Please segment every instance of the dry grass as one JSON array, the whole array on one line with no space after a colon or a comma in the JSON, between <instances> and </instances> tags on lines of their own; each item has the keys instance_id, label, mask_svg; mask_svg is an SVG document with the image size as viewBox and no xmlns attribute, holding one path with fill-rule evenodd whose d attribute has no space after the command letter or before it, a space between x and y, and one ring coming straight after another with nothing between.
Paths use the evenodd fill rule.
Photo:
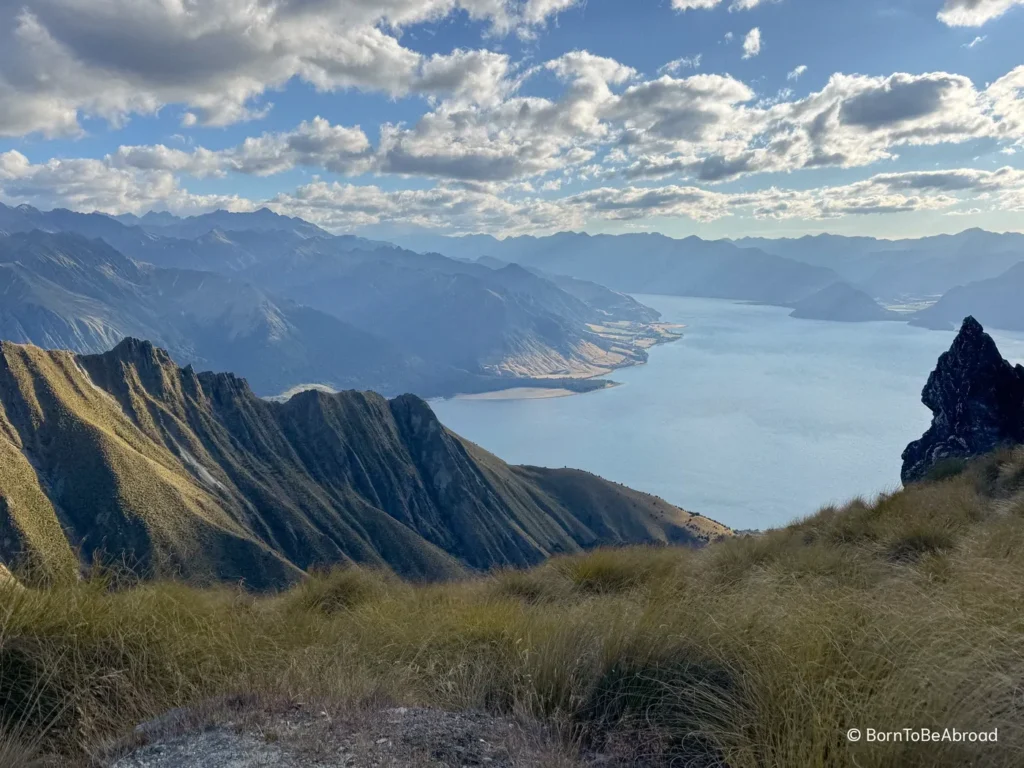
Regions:
<instances>
[{"instance_id":1,"label":"dry grass","mask_svg":"<svg viewBox=\"0 0 1024 768\"><path fill-rule=\"evenodd\" d=\"M67 760L87 757L140 721L167 710L235 692L328 700L355 707L384 703L484 710L547 721L579 748L622 752L637 763L748 766L1018 766L1024 763L1021 682L1024 678L1024 454L996 455L937 481L868 503L828 510L784 530L715 544L702 552L669 548L605 551L553 560L537 569L448 584L413 586L381 573L351 570L319 575L283 594L260 598L230 589L200 590L166 582L114 592L99 582L41 590L7 588L0 600L0 725L29 755L55 751ZM953 728L999 732L999 744L931 743L848 744L844 733L850 729Z\"/></svg>"}]
</instances>

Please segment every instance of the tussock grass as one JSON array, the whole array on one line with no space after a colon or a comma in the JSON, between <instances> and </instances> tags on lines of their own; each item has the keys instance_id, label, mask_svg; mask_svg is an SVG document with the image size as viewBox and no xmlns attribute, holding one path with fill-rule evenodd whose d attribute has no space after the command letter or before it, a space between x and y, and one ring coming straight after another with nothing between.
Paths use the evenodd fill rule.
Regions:
<instances>
[{"instance_id":1,"label":"tussock grass","mask_svg":"<svg viewBox=\"0 0 1024 768\"><path fill-rule=\"evenodd\" d=\"M69 586L0 589L0 735L0 749L23 749L22 762L45 752L61 755L62 764L96 755L139 722L168 710L235 693L325 700L344 706L391 704L483 709L548 721L573 745L619 754L626 763L660 765L924 767L972 764L1007 768L1024 764L1021 685L1024 660L1024 454L1002 453L903 492L824 511L785 529L718 543L704 550L641 548L557 558L535 569L445 584L410 585L387 574L352 568L314 576L285 594L259 597L229 588L196 589L173 583L143 584L119 591L100 580ZM847 743L846 730L906 728L998 731L999 743Z\"/></svg>"}]
</instances>

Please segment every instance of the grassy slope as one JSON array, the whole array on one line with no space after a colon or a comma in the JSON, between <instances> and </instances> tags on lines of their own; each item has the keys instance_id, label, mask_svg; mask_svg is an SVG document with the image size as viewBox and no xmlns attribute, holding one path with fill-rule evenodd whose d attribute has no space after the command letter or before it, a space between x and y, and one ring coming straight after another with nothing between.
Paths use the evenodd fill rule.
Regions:
<instances>
[{"instance_id":1,"label":"grassy slope","mask_svg":"<svg viewBox=\"0 0 1024 768\"><path fill-rule=\"evenodd\" d=\"M78 566L73 549L87 562L99 557L126 563L150 577L182 577L196 583L244 580L257 589L295 582L309 568L349 562L387 568L413 578L446 578L497 565L531 565L554 552L570 552L607 543L700 541L725 529L702 518L692 518L663 502L578 472L569 486L555 479L566 474L513 468L446 431L423 401L409 396L390 401L371 393L303 393L282 404L257 399L240 378L179 369L164 352L144 342L127 341L104 355L81 356L4 343L0 347L0 457L0 562L28 551L50 578L72 579Z\"/></svg>"},{"instance_id":2,"label":"grassy slope","mask_svg":"<svg viewBox=\"0 0 1024 768\"><path fill-rule=\"evenodd\" d=\"M50 747L72 755L170 707L240 690L348 705L387 702L498 710L548 720L573 742L620 752L626 764L708 764L688 761L712 757L736 768L770 766L1020 766L1024 760L1024 735L1019 727L1019 689L1024 667L1024 455L1024 450L982 459L963 472L868 503L856 502L760 537L728 540L698 551L672 548L619 550L557 558L531 571L510 571L457 583L418 587L375 573L352 569L317 577L279 596L256 599L225 589L203 591L161 583L112 594L96 583L47 591L15 590L0 597L0 714L26 735L53 721L46 738ZM999 744L847 743L844 732L849 728L999 730Z\"/></svg>"}]
</instances>

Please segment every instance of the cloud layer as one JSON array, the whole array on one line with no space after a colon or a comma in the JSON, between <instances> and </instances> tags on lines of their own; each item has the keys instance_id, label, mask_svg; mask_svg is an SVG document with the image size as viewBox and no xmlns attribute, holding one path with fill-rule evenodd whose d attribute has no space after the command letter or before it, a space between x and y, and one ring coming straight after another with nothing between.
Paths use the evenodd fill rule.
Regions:
<instances>
[{"instance_id":1,"label":"cloud layer","mask_svg":"<svg viewBox=\"0 0 1024 768\"><path fill-rule=\"evenodd\" d=\"M489 25L493 34L519 33L527 36L579 0L217 0L29 0L22 2L0 2L0 136L37 132L50 136L79 133L81 116L97 116L116 123L135 113L150 114L167 104L186 105L185 124L224 125L258 116L265 107L257 99L295 77L323 91L350 88L380 91L396 96L416 93L485 102L498 96L493 90L507 68L507 57L484 50L427 57L401 44L400 30L416 23L440 20L458 11Z\"/></svg>"},{"instance_id":2,"label":"cloud layer","mask_svg":"<svg viewBox=\"0 0 1024 768\"><path fill-rule=\"evenodd\" d=\"M1024 5L1024 0L946 0L938 15L939 20L950 26L959 27L977 27L1001 16L1015 6Z\"/></svg>"},{"instance_id":3,"label":"cloud layer","mask_svg":"<svg viewBox=\"0 0 1024 768\"><path fill-rule=\"evenodd\" d=\"M295 79L325 91L350 88L422 99L418 118L369 126L309 116L287 131L258 131L237 145L219 149L159 143L119 146L104 157L32 161L19 151L0 152L0 197L9 201L115 212L166 208L185 213L223 207L242 211L265 204L336 230L396 221L457 231L522 232L583 225L591 220L628 222L667 216L710 222L728 216L816 220L862 214L925 210L959 213L969 198L984 210L1019 210L1024 194L1019 171L968 169L891 174L877 164L891 162L909 147L952 145L987 139L1010 157L1024 145L1024 65L982 87L962 75L940 71L881 75L834 74L817 90L798 97L790 88L759 93L758 78L704 72L700 51L671 60L647 75L617 60L578 49L546 60L514 59L501 43L513 34L529 41L583 0L30 0L22 4L0 2L0 135L76 135L84 116L106 118L114 127L133 116L171 107L187 126L258 120L269 108L273 90ZM458 48L427 55L408 47L408 30L459 15L482 25L493 50ZM274 176L300 170L313 174L313 180L267 198L191 193L188 181ZM939 17L949 25L979 25L1004 13L1024 0L946 0ZM806 189L765 188L764 174L866 168L853 183ZM738 12L769 4L753 0L672 0L676 11L716 8ZM809 67L790 62L780 84L797 88ZM744 59L762 51L760 28L752 28L743 41ZM723 185L745 179L754 191L737 194Z\"/></svg>"}]
</instances>

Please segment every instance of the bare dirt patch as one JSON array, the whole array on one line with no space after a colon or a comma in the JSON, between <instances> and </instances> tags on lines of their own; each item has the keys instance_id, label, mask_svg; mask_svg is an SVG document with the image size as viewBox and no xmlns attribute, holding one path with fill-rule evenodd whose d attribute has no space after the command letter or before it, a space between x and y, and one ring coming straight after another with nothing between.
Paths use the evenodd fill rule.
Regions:
<instances>
[{"instance_id":1,"label":"bare dirt patch","mask_svg":"<svg viewBox=\"0 0 1024 768\"><path fill-rule=\"evenodd\" d=\"M555 738L538 726L482 713L403 707L340 713L301 703L262 705L235 702L204 710L178 710L136 728L134 742L117 748L121 756L105 762L109 768L257 768L398 768L407 766L505 768L575 768L584 764L567 755Z\"/></svg>"}]
</instances>

